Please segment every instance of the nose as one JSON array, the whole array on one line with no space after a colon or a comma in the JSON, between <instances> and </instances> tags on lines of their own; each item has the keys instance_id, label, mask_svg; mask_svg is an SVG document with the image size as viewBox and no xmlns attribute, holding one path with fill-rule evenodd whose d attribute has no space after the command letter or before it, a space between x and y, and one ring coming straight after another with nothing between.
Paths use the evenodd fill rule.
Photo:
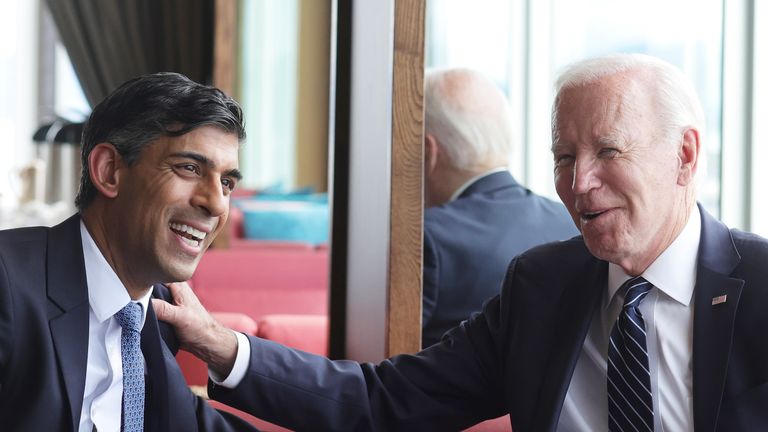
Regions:
<instances>
[{"instance_id":1,"label":"nose","mask_svg":"<svg viewBox=\"0 0 768 432\"><path fill-rule=\"evenodd\" d=\"M597 171L598 169L594 161L584 160L578 160L574 163L572 184L571 187L573 192L577 194L584 194L595 188L599 187L600 183Z\"/></svg>"},{"instance_id":2,"label":"nose","mask_svg":"<svg viewBox=\"0 0 768 432\"><path fill-rule=\"evenodd\" d=\"M209 216L218 217L226 213L229 207L229 196L225 194L220 179L213 176L205 179L199 183L194 194L192 204L196 207L203 209Z\"/></svg>"}]
</instances>

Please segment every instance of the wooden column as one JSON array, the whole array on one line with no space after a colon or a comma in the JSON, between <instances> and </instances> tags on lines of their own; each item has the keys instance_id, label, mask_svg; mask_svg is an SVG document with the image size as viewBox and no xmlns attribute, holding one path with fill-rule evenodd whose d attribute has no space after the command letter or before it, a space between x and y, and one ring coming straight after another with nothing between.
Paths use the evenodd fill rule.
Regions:
<instances>
[{"instance_id":1,"label":"wooden column","mask_svg":"<svg viewBox=\"0 0 768 432\"><path fill-rule=\"evenodd\" d=\"M392 136L391 216L388 325L387 340L387 355L420 351L421 345L423 205L423 147L424 113L423 100L425 0L396 0L395 9L393 90L392 113L393 117Z\"/></svg>"},{"instance_id":2,"label":"wooden column","mask_svg":"<svg viewBox=\"0 0 768 432\"><path fill-rule=\"evenodd\" d=\"M237 45L237 0L215 0L214 35L214 54L213 77L213 85L220 89L229 95L233 95L235 90Z\"/></svg>"},{"instance_id":3,"label":"wooden column","mask_svg":"<svg viewBox=\"0 0 768 432\"><path fill-rule=\"evenodd\" d=\"M236 79L237 33L237 0L215 0L214 15L214 57L212 84L230 96L234 96ZM211 246L213 248L229 248L229 237L230 229L228 221L226 226L214 240Z\"/></svg>"}]
</instances>

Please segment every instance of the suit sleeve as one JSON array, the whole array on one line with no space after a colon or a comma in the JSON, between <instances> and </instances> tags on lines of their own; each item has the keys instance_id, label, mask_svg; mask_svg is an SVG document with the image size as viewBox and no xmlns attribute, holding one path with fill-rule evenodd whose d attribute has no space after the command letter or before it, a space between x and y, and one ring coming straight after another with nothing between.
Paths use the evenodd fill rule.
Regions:
<instances>
[{"instance_id":1,"label":"suit sleeve","mask_svg":"<svg viewBox=\"0 0 768 432\"><path fill-rule=\"evenodd\" d=\"M487 419L505 414L503 391L499 378L502 374L497 345L500 336L496 324L500 302L498 297L486 305L485 311L449 332L442 342L414 355L396 356L377 365L343 360L332 361L326 358L287 348L273 342L253 337L249 338L252 347L249 371L237 387L229 389L209 383L209 394L215 399L277 424L297 430L358 431L433 431L458 430Z\"/></svg>"},{"instance_id":2,"label":"suit sleeve","mask_svg":"<svg viewBox=\"0 0 768 432\"><path fill-rule=\"evenodd\" d=\"M425 226L424 234L423 257L423 292L422 321L422 328L429 323L437 303L439 293L438 289L439 281L439 259L434 242L427 227Z\"/></svg>"},{"instance_id":3,"label":"suit sleeve","mask_svg":"<svg viewBox=\"0 0 768 432\"><path fill-rule=\"evenodd\" d=\"M205 400L198 396L194 396L196 409L196 414L198 426L198 430L203 431L232 432L248 432L259 431L255 427L243 419L233 414L215 409L208 404Z\"/></svg>"}]
</instances>

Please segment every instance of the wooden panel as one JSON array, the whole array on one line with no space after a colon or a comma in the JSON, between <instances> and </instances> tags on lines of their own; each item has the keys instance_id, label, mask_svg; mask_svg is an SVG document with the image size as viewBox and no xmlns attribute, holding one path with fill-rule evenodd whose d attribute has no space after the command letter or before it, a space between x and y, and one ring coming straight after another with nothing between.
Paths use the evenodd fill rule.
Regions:
<instances>
[{"instance_id":1,"label":"wooden panel","mask_svg":"<svg viewBox=\"0 0 768 432\"><path fill-rule=\"evenodd\" d=\"M391 234L387 352L389 356L419 351L421 346L422 267L423 189L423 125L424 121L423 102L425 0L396 0L395 5L392 158L391 196Z\"/></svg>"},{"instance_id":2,"label":"wooden panel","mask_svg":"<svg viewBox=\"0 0 768 432\"><path fill-rule=\"evenodd\" d=\"M235 88L237 40L237 0L216 0L214 14L214 59L212 84L229 95L234 95ZM213 248L224 248L229 247L229 235L231 231L227 225L214 240L211 246Z\"/></svg>"},{"instance_id":3,"label":"wooden panel","mask_svg":"<svg viewBox=\"0 0 768 432\"><path fill-rule=\"evenodd\" d=\"M328 123L330 56L331 0L304 0L299 3L299 54L297 71L298 84L296 114L296 158L295 185L299 187L311 186L318 192L328 191Z\"/></svg>"},{"instance_id":4,"label":"wooden panel","mask_svg":"<svg viewBox=\"0 0 768 432\"><path fill-rule=\"evenodd\" d=\"M237 44L237 0L216 0L215 5L214 32L214 55L213 78L213 85L217 87L229 95L233 95L235 88L235 76Z\"/></svg>"}]
</instances>

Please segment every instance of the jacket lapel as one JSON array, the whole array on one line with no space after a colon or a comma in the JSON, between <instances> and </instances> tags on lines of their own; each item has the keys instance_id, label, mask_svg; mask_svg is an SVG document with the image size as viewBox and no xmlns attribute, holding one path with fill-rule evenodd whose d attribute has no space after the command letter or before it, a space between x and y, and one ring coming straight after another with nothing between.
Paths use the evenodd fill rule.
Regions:
<instances>
[{"instance_id":1,"label":"jacket lapel","mask_svg":"<svg viewBox=\"0 0 768 432\"><path fill-rule=\"evenodd\" d=\"M607 284L607 263L594 258L592 268L582 277L565 287L558 306L556 330L551 342L559 344L559 348L553 350L547 365L547 371L538 400L537 413L532 424L534 430L555 430L557 426L564 401L572 376L594 314Z\"/></svg>"},{"instance_id":2,"label":"jacket lapel","mask_svg":"<svg viewBox=\"0 0 768 432\"><path fill-rule=\"evenodd\" d=\"M87 364L89 307L87 286L79 227L80 217L76 215L50 230L47 248L47 271L49 306L49 324L57 358L60 376L63 380L68 401L70 406L73 431L78 429L85 385L86 368Z\"/></svg>"},{"instance_id":3,"label":"jacket lapel","mask_svg":"<svg viewBox=\"0 0 768 432\"><path fill-rule=\"evenodd\" d=\"M693 359L693 390L694 426L697 431L713 431L716 425L721 402L731 348L734 324L744 280L728 277L738 263L740 258L727 227L710 216L702 209L702 227L694 304Z\"/></svg>"},{"instance_id":4,"label":"jacket lapel","mask_svg":"<svg viewBox=\"0 0 768 432\"><path fill-rule=\"evenodd\" d=\"M142 351L147 364L145 410L145 431L170 431L169 416L169 405L168 382L165 365L162 342L157 319L150 300L144 326L142 330L141 345Z\"/></svg>"}]
</instances>

